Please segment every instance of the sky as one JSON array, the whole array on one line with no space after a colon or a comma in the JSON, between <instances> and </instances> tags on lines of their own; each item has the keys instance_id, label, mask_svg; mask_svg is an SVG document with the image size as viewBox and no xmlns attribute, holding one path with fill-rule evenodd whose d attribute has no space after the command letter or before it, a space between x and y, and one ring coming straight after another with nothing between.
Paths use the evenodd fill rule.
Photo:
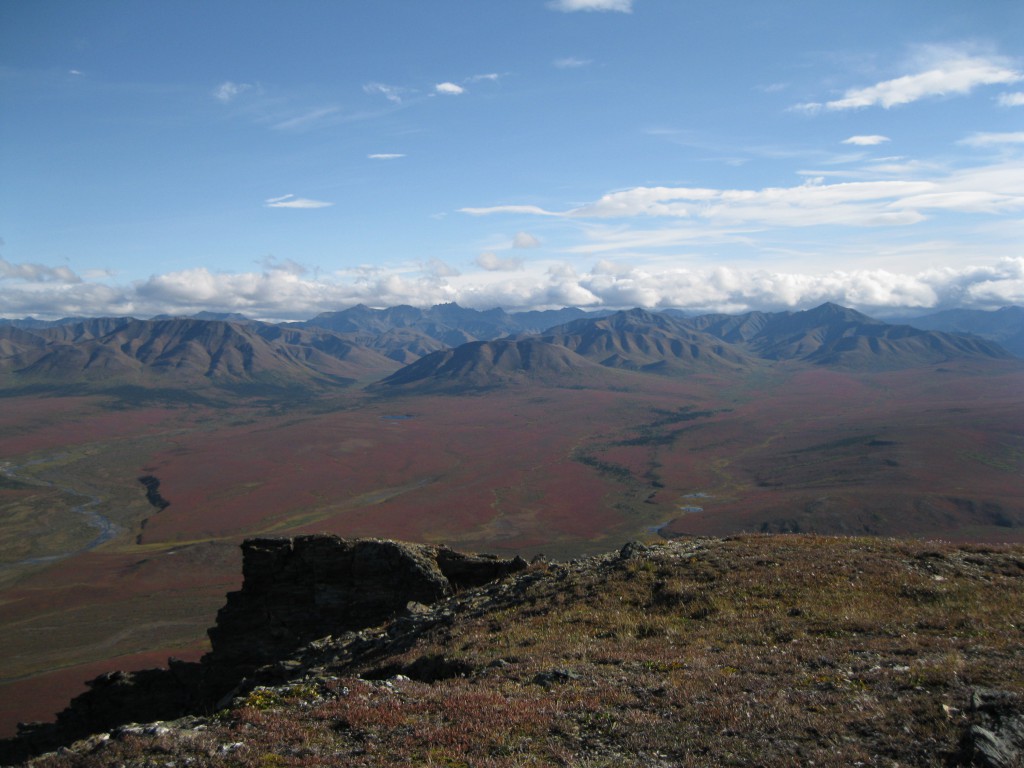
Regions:
<instances>
[{"instance_id":1,"label":"sky","mask_svg":"<svg viewBox=\"0 0 1024 768\"><path fill-rule=\"evenodd\" d=\"M0 317L45 317L236 312L266 320L300 320L353 306L430 305L452 301L478 309L675 307L692 312L805 309L829 300L878 315L918 314L956 307L991 309L1024 302L1024 4L1018 0L715 0L243 0L33 0L0 2Z\"/></svg>"}]
</instances>

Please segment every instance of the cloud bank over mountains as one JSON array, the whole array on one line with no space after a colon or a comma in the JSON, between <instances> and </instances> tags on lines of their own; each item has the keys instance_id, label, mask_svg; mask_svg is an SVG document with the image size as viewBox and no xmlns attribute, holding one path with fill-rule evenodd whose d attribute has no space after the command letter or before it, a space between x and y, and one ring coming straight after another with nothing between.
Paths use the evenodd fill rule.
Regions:
<instances>
[{"instance_id":1,"label":"cloud bank over mountains","mask_svg":"<svg viewBox=\"0 0 1024 768\"><path fill-rule=\"evenodd\" d=\"M480 310L500 306L510 310L539 309L575 306L590 308L675 307L693 312L804 309L829 301L869 312L893 313L960 307L991 309L1024 302L1024 257L1004 258L994 265L928 269L915 273L898 273L885 270L830 271L816 274L723 266L693 268L668 264L640 266L601 260L580 272L565 262L525 263L520 259L485 253L478 259L482 272L466 276L436 263L407 265L403 268L366 267L329 274L313 273L292 262L269 264L257 272L227 273L198 268L161 274L126 285L79 276L67 268L55 269L0 260L0 290L3 296L3 314L12 317L31 316L54 319L65 316L188 314L203 310L242 313L261 320L298 320L361 303L378 307L408 304L423 307L451 301Z\"/></svg>"}]
</instances>

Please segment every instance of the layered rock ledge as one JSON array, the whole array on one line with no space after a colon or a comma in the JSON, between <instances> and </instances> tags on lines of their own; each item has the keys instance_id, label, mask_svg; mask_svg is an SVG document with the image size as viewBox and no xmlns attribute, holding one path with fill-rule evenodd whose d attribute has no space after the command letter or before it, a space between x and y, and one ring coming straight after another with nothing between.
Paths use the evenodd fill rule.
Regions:
<instances>
[{"instance_id":1,"label":"layered rock ledge","mask_svg":"<svg viewBox=\"0 0 1024 768\"><path fill-rule=\"evenodd\" d=\"M280 663L315 639L363 630L446 598L461 589L480 586L528 567L523 558L501 559L491 555L458 553L450 548L373 539L347 540L331 535L308 535L289 538L256 538L243 541L243 588L230 594L208 633L212 650L197 664L170 659L167 668L103 674L88 683L90 690L75 698L53 723L22 725L18 737L0 746L0 762L21 759L127 723L163 720L212 711L260 667Z\"/></svg>"}]
</instances>

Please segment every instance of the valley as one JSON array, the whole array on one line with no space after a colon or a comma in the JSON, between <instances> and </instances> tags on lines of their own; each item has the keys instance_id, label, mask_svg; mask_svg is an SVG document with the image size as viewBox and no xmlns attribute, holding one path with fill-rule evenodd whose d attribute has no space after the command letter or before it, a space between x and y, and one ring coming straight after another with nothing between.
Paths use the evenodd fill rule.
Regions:
<instances>
[{"instance_id":1,"label":"valley","mask_svg":"<svg viewBox=\"0 0 1024 768\"><path fill-rule=\"evenodd\" d=\"M593 329L561 331L576 351L544 341L498 344L477 340L450 351L431 352L378 383L243 393L210 386L170 389L166 376L158 388L25 392L21 385L7 388L0 412L0 627L0 730L10 735L19 719L48 719L99 670L154 666L170 656L196 660L204 651L210 618L241 580L238 544L247 536L327 532L349 537L386 537L490 553L570 559L614 549L630 539L782 532L912 537L965 542L1024 542L1024 371L1018 359L949 354L930 362L916 341L909 363L866 366L764 358L744 349L692 356L699 339L667 322L653 335L636 314L617 328L606 318L590 319ZM827 333L801 332L803 350L841 354ZM153 503L141 478L159 481L159 503ZM94 515L109 522L109 540L97 527Z\"/></svg>"}]
</instances>

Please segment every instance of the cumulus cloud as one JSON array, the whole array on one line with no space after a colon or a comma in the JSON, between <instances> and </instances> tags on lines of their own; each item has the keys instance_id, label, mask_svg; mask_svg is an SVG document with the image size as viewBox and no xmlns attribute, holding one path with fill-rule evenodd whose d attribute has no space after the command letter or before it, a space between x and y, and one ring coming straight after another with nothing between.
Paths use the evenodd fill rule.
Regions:
<instances>
[{"instance_id":1,"label":"cumulus cloud","mask_svg":"<svg viewBox=\"0 0 1024 768\"><path fill-rule=\"evenodd\" d=\"M920 71L864 87L847 89L842 98L822 103L814 102L798 105L798 109L809 112L821 110L837 111L877 106L887 109L931 97L968 94L976 88L983 85L1010 84L1024 80L1024 73L1012 67L999 57L974 56L952 48L930 47L923 49L918 57Z\"/></svg>"},{"instance_id":2,"label":"cumulus cloud","mask_svg":"<svg viewBox=\"0 0 1024 768\"><path fill-rule=\"evenodd\" d=\"M443 261L433 257L427 264L427 273L433 276L440 278L455 277L461 274L459 270Z\"/></svg>"},{"instance_id":3,"label":"cumulus cloud","mask_svg":"<svg viewBox=\"0 0 1024 768\"><path fill-rule=\"evenodd\" d=\"M490 251L481 253L474 262L480 267L488 271L498 271L509 272L521 270L523 267L523 260L518 257L507 257L503 258Z\"/></svg>"},{"instance_id":4,"label":"cumulus cloud","mask_svg":"<svg viewBox=\"0 0 1024 768\"><path fill-rule=\"evenodd\" d=\"M64 266L56 267L50 267L39 264L23 263L13 264L0 256L0 280L19 280L32 283L47 282L71 284L81 283L82 279L72 270Z\"/></svg>"},{"instance_id":5,"label":"cumulus cloud","mask_svg":"<svg viewBox=\"0 0 1024 768\"><path fill-rule=\"evenodd\" d=\"M842 141L843 144L848 144L860 146L872 146L884 143L890 141L888 137L881 135L854 135Z\"/></svg>"},{"instance_id":6,"label":"cumulus cloud","mask_svg":"<svg viewBox=\"0 0 1024 768\"><path fill-rule=\"evenodd\" d=\"M809 307L828 301L867 310L927 309L961 306L993 308L1020 301L1024 296L1024 259L1004 259L993 266L973 266L960 269L932 269L913 274L901 274L884 270L835 271L823 274L746 270L723 267L704 269L669 269L655 270L633 267L617 268L614 264L599 263L590 274L582 277L579 283L607 306L681 307L697 311L717 310L735 312L757 309L777 310Z\"/></svg>"},{"instance_id":7,"label":"cumulus cloud","mask_svg":"<svg viewBox=\"0 0 1024 768\"><path fill-rule=\"evenodd\" d=\"M333 206L334 202L329 202L297 197L293 194L288 194L280 197L266 199L264 202L264 207L273 208L312 209Z\"/></svg>"},{"instance_id":8,"label":"cumulus cloud","mask_svg":"<svg viewBox=\"0 0 1024 768\"><path fill-rule=\"evenodd\" d=\"M444 95L460 95L466 91L463 87L451 82L443 82L435 85L435 92Z\"/></svg>"},{"instance_id":9,"label":"cumulus cloud","mask_svg":"<svg viewBox=\"0 0 1024 768\"><path fill-rule=\"evenodd\" d=\"M368 159L385 160L392 160L406 157L406 155L402 153L375 153L367 155Z\"/></svg>"},{"instance_id":10,"label":"cumulus cloud","mask_svg":"<svg viewBox=\"0 0 1024 768\"><path fill-rule=\"evenodd\" d=\"M513 242L513 247L519 249L529 249L539 247L541 243L536 237L525 231L520 231L515 236Z\"/></svg>"},{"instance_id":11,"label":"cumulus cloud","mask_svg":"<svg viewBox=\"0 0 1024 768\"><path fill-rule=\"evenodd\" d=\"M582 272L565 263L524 264L489 253L477 258L481 271L464 274L439 261L390 268L366 266L329 274L308 270L289 261L267 262L259 272L213 272L203 267L156 275L127 287L98 282L44 282L4 289L3 313L8 316L127 315L146 317L161 313L182 314L204 310L240 312L258 319L307 319L319 313L363 303L373 306L423 306L452 301L474 308L541 309L565 306L679 308L695 312L800 309L831 301L870 313L960 307L991 309L1024 302L1024 257L1003 258L995 263L905 271L882 269L818 272L717 266L689 267L672 264L600 261Z\"/></svg>"},{"instance_id":12,"label":"cumulus cloud","mask_svg":"<svg viewBox=\"0 0 1024 768\"><path fill-rule=\"evenodd\" d=\"M231 81L225 81L214 90L213 94L215 98L224 103L230 102L243 93L254 88L253 84L243 83L235 83Z\"/></svg>"},{"instance_id":13,"label":"cumulus cloud","mask_svg":"<svg viewBox=\"0 0 1024 768\"><path fill-rule=\"evenodd\" d=\"M633 0L551 0L548 4L549 8L564 12L587 11L615 11L628 13L632 11Z\"/></svg>"},{"instance_id":14,"label":"cumulus cloud","mask_svg":"<svg viewBox=\"0 0 1024 768\"><path fill-rule=\"evenodd\" d=\"M1024 92L1014 92L1012 93L1002 93L998 98L998 104L1001 106L1011 107L1016 106L1024 106Z\"/></svg>"}]
</instances>

